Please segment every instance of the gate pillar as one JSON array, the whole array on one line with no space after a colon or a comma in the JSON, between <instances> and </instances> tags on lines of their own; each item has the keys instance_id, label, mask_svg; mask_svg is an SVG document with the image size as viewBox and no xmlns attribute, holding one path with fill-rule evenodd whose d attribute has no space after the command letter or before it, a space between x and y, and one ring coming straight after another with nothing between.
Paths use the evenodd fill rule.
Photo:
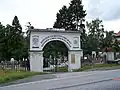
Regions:
<instances>
[{"instance_id":1,"label":"gate pillar","mask_svg":"<svg viewBox=\"0 0 120 90\"><path fill-rule=\"evenodd\" d=\"M83 54L83 51L81 50L70 50L72 51L68 51L68 71L72 71L73 69L77 69L81 68L81 58Z\"/></svg>"},{"instance_id":2,"label":"gate pillar","mask_svg":"<svg viewBox=\"0 0 120 90\"><path fill-rule=\"evenodd\" d=\"M43 51L38 51L40 52L36 51L34 51L32 52L31 50L30 55L30 71L39 72L43 72Z\"/></svg>"}]
</instances>

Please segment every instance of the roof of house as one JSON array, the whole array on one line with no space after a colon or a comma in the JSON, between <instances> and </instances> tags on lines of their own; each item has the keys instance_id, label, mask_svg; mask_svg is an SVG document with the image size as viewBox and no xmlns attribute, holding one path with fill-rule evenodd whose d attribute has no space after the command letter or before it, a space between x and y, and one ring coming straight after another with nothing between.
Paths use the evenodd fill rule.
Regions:
<instances>
[{"instance_id":1,"label":"roof of house","mask_svg":"<svg viewBox=\"0 0 120 90\"><path fill-rule=\"evenodd\" d=\"M112 47L106 47L101 51L108 52L109 52L113 51Z\"/></svg>"},{"instance_id":2,"label":"roof of house","mask_svg":"<svg viewBox=\"0 0 120 90\"><path fill-rule=\"evenodd\" d=\"M119 32L114 35L118 37L120 36L120 30Z\"/></svg>"}]
</instances>

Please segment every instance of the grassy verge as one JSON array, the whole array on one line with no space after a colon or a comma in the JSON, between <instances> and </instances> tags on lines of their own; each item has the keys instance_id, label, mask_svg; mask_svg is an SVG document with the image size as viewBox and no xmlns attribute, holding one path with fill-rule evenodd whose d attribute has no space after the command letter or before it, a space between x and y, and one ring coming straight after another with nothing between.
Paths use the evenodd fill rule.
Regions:
<instances>
[{"instance_id":1,"label":"grassy verge","mask_svg":"<svg viewBox=\"0 0 120 90\"><path fill-rule=\"evenodd\" d=\"M98 69L96 70L103 69L111 68L114 67L112 68L119 67L120 69L120 65L116 64L95 64L97 65L84 66L83 66L79 69L72 70L75 72L84 71L94 69Z\"/></svg>"},{"instance_id":2,"label":"grassy verge","mask_svg":"<svg viewBox=\"0 0 120 90\"><path fill-rule=\"evenodd\" d=\"M37 75L43 74L45 73L32 72L27 72L21 71L19 72L7 71L5 75L4 74L4 73L1 69L0 74L0 84L6 83L20 79L21 79L32 76Z\"/></svg>"},{"instance_id":3,"label":"grassy verge","mask_svg":"<svg viewBox=\"0 0 120 90\"><path fill-rule=\"evenodd\" d=\"M57 67L57 72L68 72L68 68L66 67Z\"/></svg>"},{"instance_id":4,"label":"grassy verge","mask_svg":"<svg viewBox=\"0 0 120 90\"><path fill-rule=\"evenodd\" d=\"M66 67L56 67L56 68L51 70L51 71L56 72L68 72L68 68Z\"/></svg>"}]
</instances>

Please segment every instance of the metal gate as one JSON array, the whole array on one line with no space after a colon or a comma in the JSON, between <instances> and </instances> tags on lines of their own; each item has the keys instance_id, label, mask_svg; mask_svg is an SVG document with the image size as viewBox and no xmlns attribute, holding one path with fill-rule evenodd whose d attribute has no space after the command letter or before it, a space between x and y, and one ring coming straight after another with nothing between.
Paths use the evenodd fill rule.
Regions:
<instances>
[{"instance_id":1,"label":"metal gate","mask_svg":"<svg viewBox=\"0 0 120 90\"><path fill-rule=\"evenodd\" d=\"M60 63L61 60L57 58L51 59L51 60L47 58L44 59L43 70L45 72L67 72L68 70L68 60L64 60L61 62Z\"/></svg>"}]
</instances>

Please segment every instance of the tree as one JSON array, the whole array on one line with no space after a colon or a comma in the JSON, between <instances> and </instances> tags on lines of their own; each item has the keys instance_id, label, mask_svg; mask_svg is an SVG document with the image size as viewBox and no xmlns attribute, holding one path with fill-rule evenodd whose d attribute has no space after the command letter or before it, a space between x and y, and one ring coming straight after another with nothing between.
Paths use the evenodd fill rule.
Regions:
<instances>
[{"instance_id":1,"label":"tree","mask_svg":"<svg viewBox=\"0 0 120 90\"><path fill-rule=\"evenodd\" d=\"M64 28L66 30L70 30L75 31L79 30L81 33L81 40L82 46L81 44L83 50L85 47L83 46L87 43L84 42L86 42L86 38L85 25L83 23L85 20L86 12L83 8L82 1L80 0L72 0L69 5L68 8L65 6L62 7L62 9L60 9L56 16L57 17L56 21L53 26L55 28Z\"/></svg>"},{"instance_id":2,"label":"tree","mask_svg":"<svg viewBox=\"0 0 120 90\"><path fill-rule=\"evenodd\" d=\"M49 58L49 54L50 55L57 57L58 57L58 53L61 53L59 54L67 56L68 49L64 43L60 41L52 41L50 42L45 46L43 50L44 50L44 56L48 58ZM59 48L58 49L58 47L59 47Z\"/></svg>"},{"instance_id":3,"label":"tree","mask_svg":"<svg viewBox=\"0 0 120 90\"><path fill-rule=\"evenodd\" d=\"M105 37L102 44L102 48L111 47L112 47L114 38L113 33L114 35L114 31L105 31Z\"/></svg>"},{"instance_id":4,"label":"tree","mask_svg":"<svg viewBox=\"0 0 120 90\"><path fill-rule=\"evenodd\" d=\"M6 49L5 47L6 45L5 40L6 42L5 33L5 26L2 25L0 21L0 61L4 60L6 56L5 48Z\"/></svg>"},{"instance_id":5,"label":"tree","mask_svg":"<svg viewBox=\"0 0 120 90\"><path fill-rule=\"evenodd\" d=\"M15 16L12 23L12 26L8 24L5 26L3 26L0 22L0 52L1 50L0 55L0 60L9 60L13 57L14 59L19 60L23 58L28 58L28 44L26 38L25 36L24 38L24 33L22 32L22 28L20 24L17 16Z\"/></svg>"},{"instance_id":6,"label":"tree","mask_svg":"<svg viewBox=\"0 0 120 90\"><path fill-rule=\"evenodd\" d=\"M24 46L24 41L23 43L24 39L23 41L23 34L25 33L22 32L22 28L20 24L17 16L15 16L12 23L12 28L10 30L8 34L9 39L8 40L8 44L9 48L10 56L16 59L16 60L20 60L19 59L23 57L20 55L22 55L22 51Z\"/></svg>"},{"instance_id":7,"label":"tree","mask_svg":"<svg viewBox=\"0 0 120 90\"><path fill-rule=\"evenodd\" d=\"M83 9L82 0L72 0L68 9L68 12L70 19L71 17L70 22L71 20L70 25L70 30L79 30L81 33L81 46L84 51L85 47L86 41L86 36L85 25L82 23L85 21L86 11Z\"/></svg>"},{"instance_id":8,"label":"tree","mask_svg":"<svg viewBox=\"0 0 120 90\"><path fill-rule=\"evenodd\" d=\"M69 27L68 20L68 8L65 6L63 6L62 9L60 9L56 16L57 17L56 22L55 22L53 27L56 28L64 28L65 30L69 30L69 29L68 25Z\"/></svg>"},{"instance_id":9,"label":"tree","mask_svg":"<svg viewBox=\"0 0 120 90\"><path fill-rule=\"evenodd\" d=\"M89 31L88 34L88 42L87 42L89 46L88 47L92 49L90 50L91 52L94 51L100 51L102 47L102 45L104 38L104 26L102 24L102 20L96 19L94 20L93 20L90 22L88 22L86 23L88 31Z\"/></svg>"},{"instance_id":10,"label":"tree","mask_svg":"<svg viewBox=\"0 0 120 90\"><path fill-rule=\"evenodd\" d=\"M67 13L71 15L70 19L71 18L72 23L70 23L74 25L70 25L75 27L71 27L71 30L79 30L85 28L84 24L81 23L85 21L86 11L84 10L83 9L82 1L80 0L72 0L68 9L69 13Z\"/></svg>"},{"instance_id":11,"label":"tree","mask_svg":"<svg viewBox=\"0 0 120 90\"><path fill-rule=\"evenodd\" d=\"M70 3L68 8L65 6L62 7L62 9L60 9L56 16L57 16L56 22L55 22L53 27L56 28L64 28L66 30L80 30L80 29L85 27L85 25L81 23L84 21L85 21L86 12L87 11L83 10L83 6L81 0L72 0Z\"/></svg>"},{"instance_id":12,"label":"tree","mask_svg":"<svg viewBox=\"0 0 120 90\"><path fill-rule=\"evenodd\" d=\"M119 52L120 50L118 39L117 41L115 38L115 42L114 42L112 47L115 52Z\"/></svg>"},{"instance_id":13,"label":"tree","mask_svg":"<svg viewBox=\"0 0 120 90\"><path fill-rule=\"evenodd\" d=\"M12 23L12 26L13 26L14 30L13 30L15 33L19 33L20 34L22 33L22 28L19 22L18 17L16 16L14 18ZM15 31L14 30L15 30Z\"/></svg>"},{"instance_id":14,"label":"tree","mask_svg":"<svg viewBox=\"0 0 120 90\"><path fill-rule=\"evenodd\" d=\"M13 49L11 44L12 42L15 42L14 39L12 38L12 36L11 36L12 34L11 34L11 31L13 30L13 27L11 25L7 24L5 29L5 39L4 39L4 42L5 42L6 46L5 46L5 51L6 51L5 60L10 60L10 58L12 58L12 51ZM13 41L11 42L11 41ZM10 43L11 42L11 43Z\"/></svg>"}]
</instances>

